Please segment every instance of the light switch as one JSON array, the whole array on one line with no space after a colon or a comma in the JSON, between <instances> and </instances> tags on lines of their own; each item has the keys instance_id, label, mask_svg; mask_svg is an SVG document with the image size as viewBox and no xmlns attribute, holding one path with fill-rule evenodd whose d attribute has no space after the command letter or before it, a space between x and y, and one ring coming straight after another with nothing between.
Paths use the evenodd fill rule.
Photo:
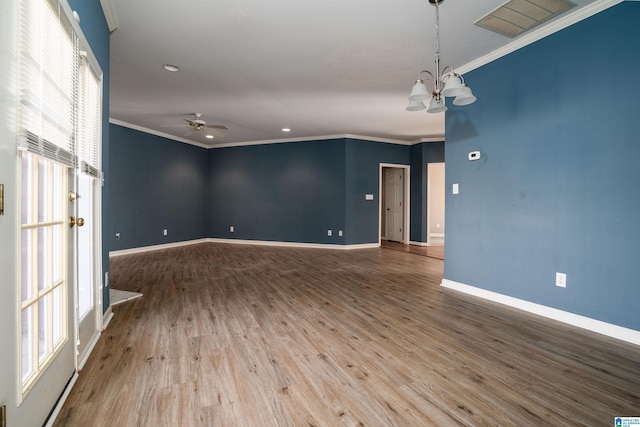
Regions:
<instances>
[{"instance_id":1,"label":"light switch","mask_svg":"<svg viewBox=\"0 0 640 427\"><path fill-rule=\"evenodd\" d=\"M454 183L452 187L452 193L455 194L459 194L459 185L458 183Z\"/></svg>"},{"instance_id":2,"label":"light switch","mask_svg":"<svg viewBox=\"0 0 640 427\"><path fill-rule=\"evenodd\" d=\"M374 200L374 195L372 194L366 194L365 196L365 200Z\"/></svg>"}]
</instances>

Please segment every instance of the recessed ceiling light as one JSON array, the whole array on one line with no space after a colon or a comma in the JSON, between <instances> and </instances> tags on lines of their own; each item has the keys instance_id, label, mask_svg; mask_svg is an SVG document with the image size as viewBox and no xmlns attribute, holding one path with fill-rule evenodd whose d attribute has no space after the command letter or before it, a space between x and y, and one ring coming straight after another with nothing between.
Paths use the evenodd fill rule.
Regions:
<instances>
[{"instance_id":1,"label":"recessed ceiling light","mask_svg":"<svg viewBox=\"0 0 640 427\"><path fill-rule=\"evenodd\" d=\"M213 139L214 137L214 135L206 135L205 137L208 139Z\"/></svg>"},{"instance_id":2,"label":"recessed ceiling light","mask_svg":"<svg viewBox=\"0 0 640 427\"><path fill-rule=\"evenodd\" d=\"M283 128L282 131L285 132L289 132L292 130L289 128Z\"/></svg>"},{"instance_id":3,"label":"recessed ceiling light","mask_svg":"<svg viewBox=\"0 0 640 427\"><path fill-rule=\"evenodd\" d=\"M166 71L172 72L176 72L180 71L180 68L178 66L170 64L164 64L163 67Z\"/></svg>"}]
</instances>

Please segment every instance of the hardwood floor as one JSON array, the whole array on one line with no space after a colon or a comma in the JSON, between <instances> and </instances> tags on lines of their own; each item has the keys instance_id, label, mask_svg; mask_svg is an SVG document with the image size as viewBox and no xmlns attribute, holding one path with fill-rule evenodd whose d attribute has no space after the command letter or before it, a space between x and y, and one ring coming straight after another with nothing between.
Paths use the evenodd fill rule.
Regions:
<instances>
[{"instance_id":1,"label":"hardwood floor","mask_svg":"<svg viewBox=\"0 0 640 427\"><path fill-rule=\"evenodd\" d=\"M387 241L383 240L381 243L381 247L385 249L389 249L411 253L417 255L426 256L436 258L443 260L444 258L444 246L419 246L411 244L404 244L399 242Z\"/></svg>"},{"instance_id":2,"label":"hardwood floor","mask_svg":"<svg viewBox=\"0 0 640 427\"><path fill-rule=\"evenodd\" d=\"M613 425L614 416L640 416L640 350L635 346L441 288L443 261L380 248L359 250L297 249L209 243L113 258L110 269L112 287L144 293L142 298L114 307L115 316L90 357L56 421L57 426L449 426L530 426Z\"/></svg>"}]
</instances>

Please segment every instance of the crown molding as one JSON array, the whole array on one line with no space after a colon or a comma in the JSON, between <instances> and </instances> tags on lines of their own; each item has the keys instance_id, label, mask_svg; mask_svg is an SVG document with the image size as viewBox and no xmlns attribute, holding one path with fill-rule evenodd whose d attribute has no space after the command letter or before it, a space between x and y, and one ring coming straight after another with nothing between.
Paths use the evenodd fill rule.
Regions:
<instances>
[{"instance_id":1,"label":"crown molding","mask_svg":"<svg viewBox=\"0 0 640 427\"><path fill-rule=\"evenodd\" d=\"M414 141L407 141L358 135L352 134L338 134L280 139L249 141L241 142L225 143L210 145L203 144L195 141L158 131L116 119L110 117L109 123L132 129L168 139L196 146L207 149L226 148L231 147L259 145L284 143L339 139L344 139L344 138L401 145L413 145L422 142L439 142L444 140L444 138L424 138Z\"/></svg>"},{"instance_id":2,"label":"crown molding","mask_svg":"<svg viewBox=\"0 0 640 427\"><path fill-rule=\"evenodd\" d=\"M173 135L166 133L157 131L137 125L119 120L110 118L108 123L117 125L153 135L176 141L196 146L203 148L211 148L210 146L194 141L183 138L177 137Z\"/></svg>"},{"instance_id":3,"label":"crown molding","mask_svg":"<svg viewBox=\"0 0 640 427\"><path fill-rule=\"evenodd\" d=\"M115 10L112 3L112 0L99 0L108 25L110 32L112 33L118 28L118 24L116 15Z\"/></svg>"},{"instance_id":4,"label":"crown molding","mask_svg":"<svg viewBox=\"0 0 640 427\"><path fill-rule=\"evenodd\" d=\"M487 64L511 53L581 21L603 11L624 1L625 0L598 0L594 2L562 17L555 20L550 23L520 37L510 43L460 67L456 67L456 73L464 74Z\"/></svg>"},{"instance_id":5,"label":"crown molding","mask_svg":"<svg viewBox=\"0 0 640 427\"><path fill-rule=\"evenodd\" d=\"M333 135L326 135L302 137L290 138L282 139L262 140L240 142L224 143L214 145L208 148L223 148L241 146L259 145L283 143L294 142L301 142L322 140L341 139L345 138L362 140L366 141L387 143L401 145L412 145L412 142L408 141L399 140L375 137L351 134L335 134Z\"/></svg>"}]
</instances>

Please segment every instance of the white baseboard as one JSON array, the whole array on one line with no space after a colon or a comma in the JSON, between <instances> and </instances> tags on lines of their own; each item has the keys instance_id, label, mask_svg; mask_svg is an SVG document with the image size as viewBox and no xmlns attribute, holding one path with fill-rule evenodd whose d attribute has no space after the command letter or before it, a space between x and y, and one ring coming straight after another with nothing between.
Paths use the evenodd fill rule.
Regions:
<instances>
[{"instance_id":1,"label":"white baseboard","mask_svg":"<svg viewBox=\"0 0 640 427\"><path fill-rule=\"evenodd\" d=\"M433 238L444 238L445 236L445 234L443 233L430 233L430 235L429 236Z\"/></svg>"},{"instance_id":2,"label":"white baseboard","mask_svg":"<svg viewBox=\"0 0 640 427\"><path fill-rule=\"evenodd\" d=\"M103 321L102 328L101 332L105 330L112 319L114 315L113 311L111 306L109 306L103 315Z\"/></svg>"},{"instance_id":3,"label":"white baseboard","mask_svg":"<svg viewBox=\"0 0 640 427\"><path fill-rule=\"evenodd\" d=\"M73 376L65 388L60 398L56 404L54 408L45 425L47 427L52 427L74 385L78 378L78 373L74 372Z\"/></svg>"},{"instance_id":4,"label":"white baseboard","mask_svg":"<svg viewBox=\"0 0 640 427\"><path fill-rule=\"evenodd\" d=\"M519 309L528 312L555 320L627 342L640 346L640 331L627 328L568 312L561 310L538 304L468 285L443 278L441 285L446 288L451 289Z\"/></svg>"},{"instance_id":5,"label":"white baseboard","mask_svg":"<svg viewBox=\"0 0 640 427\"><path fill-rule=\"evenodd\" d=\"M207 242L209 239L203 238L205 239L200 239L163 244L141 247L134 248L121 250L111 251L109 253L109 257L115 257L119 256L145 252L172 248Z\"/></svg>"},{"instance_id":6,"label":"white baseboard","mask_svg":"<svg viewBox=\"0 0 640 427\"><path fill-rule=\"evenodd\" d=\"M213 243L237 244L266 246L289 247L308 248L331 249L346 250L376 248L379 247L380 243L371 243L344 245L336 244L319 244L313 243L291 242L251 240L235 239L211 238L203 238L194 240L142 247L113 251L109 251L109 257L114 257L151 251L178 247L208 242Z\"/></svg>"},{"instance_id":7,"label":"white baseboard","mask_svg":"<svg viewBox=\"0 0 640 427\"><path fill-rule=\"evenodd\" d=\"M422 242L410 241L409 244L417 246L421 246L425 247L430 245L426 242Z\"/></svg>"},{"instance_id":8,"label":"white baseboard","mask_svg":"<svg viewBox=\"0 0 640 427\"><path fill-rule=\"evenodd\" d=\"M328 244L305 243L299 242L262 241L258 240L227 239L219 238L210 238L205 241L217 243L253 245L268 246L287 247L305 248L326 249L351 250L356 249L378 248L380 245L376 243L354 244L350 245Z\"/></svg>"},{"instance_id":9,"label":"white baseboard","mask_svg":"<svg viewBox=\"0 0 640 427\"><path fill-rule=\"evenodd\" d=\"M77 371L81 371L92 352L98 342L100 337L101 337L101 332L98 332L94 337L86 350L82 359L78 361Z\"/></svg>"}]
</instances>

